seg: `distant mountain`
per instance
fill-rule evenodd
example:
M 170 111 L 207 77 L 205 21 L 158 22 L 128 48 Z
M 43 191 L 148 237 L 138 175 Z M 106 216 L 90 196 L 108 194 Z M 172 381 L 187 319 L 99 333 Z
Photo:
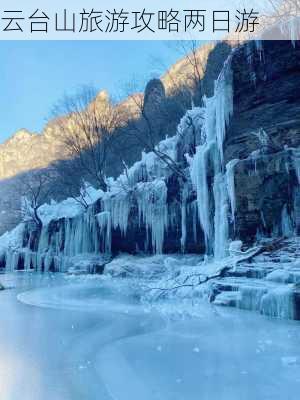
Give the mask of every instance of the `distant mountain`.
M 0 179 L 5 179 L 10 178 L 20 173 L 33 169 L 46 167 L 54 161 L 66 158 L 66 153 L 61 145 L 61 141 L 57 140 L 58 129 L 56 120 L 51 120 L 45 127 L 41 133 L 35 133 L 22 129 L 18 131 L 9 139 L 0 145 Z M 170 94 L 179 87 L 183 85 L 192 87 L 193 83 L 192 76 L 194 73 L 192 64 L 187 57 L 184 57 L 176 63 L 162 76 L 161 80 L 164 86 L 166 95 Z M 206 67 L 208 58 L 215 45 L 211 43 L 202 47 L 197 50 L 197 58 L 201 67 L 201 75 Z M 126 107 L 131 115 L 135 114 L 137 110 L 133 100 L 130 96 L 119 104 Z M 105 91 L 101 91 L 96 98 L 97 106 L 101 107 L 109 98 L 109 94 Z

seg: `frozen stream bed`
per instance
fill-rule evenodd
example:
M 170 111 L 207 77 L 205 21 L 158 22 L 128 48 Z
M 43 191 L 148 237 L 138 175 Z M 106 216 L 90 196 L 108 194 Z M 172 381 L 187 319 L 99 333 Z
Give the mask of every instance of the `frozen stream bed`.
M 108 279 L 70 278 L 63 275 L 41 275 L 34 273 L 0 274 L 0 281 L 10 289 L 0 292 L 0 399 L 7 400 L 197 400 L 269 400 L 295 400 L 299 398 L 300 388 L 300 323 L 271 319 L 250 312 L 212 307 L 205 303 L 197 303 L 197 317 L 188 316 L 186 312 L 177 313 L 173 310 L 184 310 L 180 304 L 166 305 L 162 308 L 150 309 L 140 304 L 126 280 Z

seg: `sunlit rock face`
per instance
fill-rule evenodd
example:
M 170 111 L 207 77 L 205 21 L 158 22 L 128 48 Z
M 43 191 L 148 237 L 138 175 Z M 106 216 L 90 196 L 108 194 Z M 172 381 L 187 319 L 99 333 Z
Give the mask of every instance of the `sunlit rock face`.
M 157 105 L 165 98 L 165 89 L 163 83 L 158 79 L 151 79 L 147 84 L 145 89 L 144 102 L 144 107 L 149 107 Z
M 27 131 L 22 129 L 14 134 L 12 137 L 3 144 L 0 145 L 0 175 L 1 179 L 11 176 L 15 175 L 19 170 L 19 168 L 24 168 L 22 169 L 30 168 L 33 161 L 25 157 L 24 158 L 24 154 L 30 153 L 31 147 L 34 142 L 36 142 L 36 151 L 40 144 L 39 138 L 37 141 L 36 139 L 36 135 Z

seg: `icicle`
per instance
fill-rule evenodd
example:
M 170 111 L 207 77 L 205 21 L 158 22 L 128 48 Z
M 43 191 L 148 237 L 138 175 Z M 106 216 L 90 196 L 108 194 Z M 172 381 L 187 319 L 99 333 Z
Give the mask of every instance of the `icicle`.
M 262 297 L 261 302 L 260 310 L 262 314 L 279 318 L 290 319 L 294 319 L 295 308 L 294 301 L 294 295 L 293 291 L 291 287 L 279 287 L 271 290 Z
M 256 50 L 259 54 L 260 62 L 264 61 L 264 53 L 263 44 L 262 40 L 258 39 L 257 39 L 255 40 L 254 41 L 254 42 Z
M 5 262 L 5 270 L 11 272 L 12 272 L 18 268 L 19 261 L 21 257 L 23 257 L 22 251 L 23 245 L 23 240 L 25 232 L 25 224 L 21 223 L 15 228 L 11 232 L 7 232 L 1 236 L 0 245 L 0 259 Z
M 229 56 L 218 79 L 215 84 L 214 96 L 210 98 L 204 98 L 205 111 L 201 137 L 205 140 L 203 144 L 197 147 L 195 157 L 190 161 L 190 170 L 192 183 L 196 189 L 199 219 L 204 233 L 207 254 L 212 246 L 217 253 L 216 257 L 220 257 L 226 253 L 226 239 L 228 235 L 228 222 L 223 219 L 227 217 L 226 206 L 227 197 L 225 181 L 220 174 L 223 169 L 223 144 L 225 139 L 226 129 L 233 111 L 232 73 L 230 68 L 231 56 Z M 212 233 L 213 231 L 211 217 L 212 206 L 210 200 L 208 182 L 209 169 L 208 165 L 211 160 L 214 176 L 215 219 L 214 217 L 215 239 L 214 246 L 212 243 Z M 221 222 L 221 227 L 215 224 Z M 222 186 L 218 187 L 219 183 Z
M 39 240 L 38 251 L 39 254 L 46 252 L 48 249 L 49 236 L 48 233 L 48 225 L 44 226 L 43 225 L 41 232 Z
M 261 301 L 264 295 L 266 294 L 267 290 L 264 286 L 254 285 L 249 284 L 245 286 L 244 285 L 239 288 L 239 294 L 240 294 L 237 305 L 239 308 L 254 311 L 261 311 Z
M 267 226 L 264 215 L 263 211 L 261 209 L 260 214 L 261 220 L 264 228 L 268 227 Z
M 287 210 L 287 205 L 285 204 L 282 210 L 281 219 L 281 229 L 282 235 L 286 237 L 290 237 L 294 235 L 294 230 L 293 223 L 292 219 Z
M 229 161 L 226 166 L 226 178 L 228 194 L 230 200 L 231 210 L 232 220 L 234 224 L 234 228 L 235 226 L 235 213 L 236 207 L 235 190 L 234 169 L 240 160 L 238 159 L 234 159 L 230 161 Z
M 130 193 L 125 191 L 121 191 L 116 194 L 108 194 L 103 198 L 104 210 L 110 212 L 111 218 L 112 227 L 115 229 L 119 228 L 122 234 L 125 236 L 127 231 L 128 225 L 128 221 L 131 203 Z
M 145 223 L 148 232 L 151 231 L 151 236 L 152 248 L 155 253 L 162 253 L 163 251 L 164 234 L 168 226 L 168 218 L 167 195 L 167 188 L 163 180 L 158 180 L 151 182 L 139 183 L 137 187 L 137 198 L 139 218 L 140 224 Z
M 287 36 L 286 38 L 291 41 L 291 42 L 294 48 L 296 46 L 296 42 L 300 39 L 300 17 L 296 14 L 299 14 L 299 6 L 296 1 L 294 6 L 298 7 L 294 10 L 295 16 L 293 16 L 287 19 L 283 19 L 283 20 L 279 25 L 282 34 Z
M 189 204 L 189 210 L 192 216 L 193 228 L 193 237 L 195 244 L 197 241 L 197 225 L 198 211 L 197 202 L 193 201 L 193 202 Z
M 95 212 L 93 207 L 89 207 L 85 213 L 76 217 L 72 219 L 65 219 L 65 239 L 64 256 L 75 256 L 79 254 L 86 253 L 95 253 L 99 252 L 99 240 L 97 232 L 97 222 L 95 218 Z
M 186 239 L 187 233 L 186 223 L 187 215 L 187 203 L 188 189 L 186 185 L 184 185 L 184 187 L 182 191 L 181 208 L 181 248 L 182 252 L 185 252 Z
M 197 195 L 197 200 L 199 220 L 204 233 L 206 249 L 208 251 L 212 235 L 212 231 L 210 219 L 211 210 L 210 209 L 209 194 L 207 178 L 207 159 L 209 151 L 205 145 L 197 147 L 196 153 L 192 161 L 190 169 L 192 183 L 193 183 L 196 189 Z
M 213 192 L 214 190 L 215 207 L 214 226 L 215 230 L 214 247 L 214 255 L 216 259 L 220 259 L 225 257 L 228 253 L 228 205 L 227 190 L 226 185 L 225 178 L 223 174 L 220 173 L 215 176 L 214 181 Z
M 104 251 L 107 255 L 111 253 L 111 215 L 109 212 L 105 211 L 96 215 L 97 220 L 99 225 L 101 238 L 104 244 L 103 247 Z
M 296 174 L 298 180 L 299 186 L 300 184 L 300 151 L 298 150 L 294 150 L 293 153 L 293 163 Z

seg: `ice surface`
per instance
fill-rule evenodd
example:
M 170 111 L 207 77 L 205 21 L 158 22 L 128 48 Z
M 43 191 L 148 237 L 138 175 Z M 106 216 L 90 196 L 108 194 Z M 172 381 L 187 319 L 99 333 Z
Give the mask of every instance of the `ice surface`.
M 4 284 L 12 284 L 18 288 L 0 293 L 0 312 L 2 316 L 2 327 L 0 331 L 0 352 L 1 394 L 5 400 L 51 400 L 55 399 L 72 400 L 95 400 L 137 400 L 144 399 L 175 400 L 190 399 L 225 400 L 249 400 L 266 398 L 297 400 L 300 387 L 299 370 L 300 351 L 299 346 L 300 335 L 299 323 L 276 320 L 238 310 L 209 307 L 201 301 L 186 305 L 181 301 L 152 310 L 139 303 L 133 293 L 130 281 L 83 277 L 65 278 L 59 274 L 16 274 L 1 277 Z M 34 306 L 29 306 L 16 301 L 16 296 L 20 291 L 19 299 Z M 169 260 L 172 267 L 180 262 Z M 186 314 L 187 310 L 193 310 L 197 318 L 192 316 L 193 312 Z

